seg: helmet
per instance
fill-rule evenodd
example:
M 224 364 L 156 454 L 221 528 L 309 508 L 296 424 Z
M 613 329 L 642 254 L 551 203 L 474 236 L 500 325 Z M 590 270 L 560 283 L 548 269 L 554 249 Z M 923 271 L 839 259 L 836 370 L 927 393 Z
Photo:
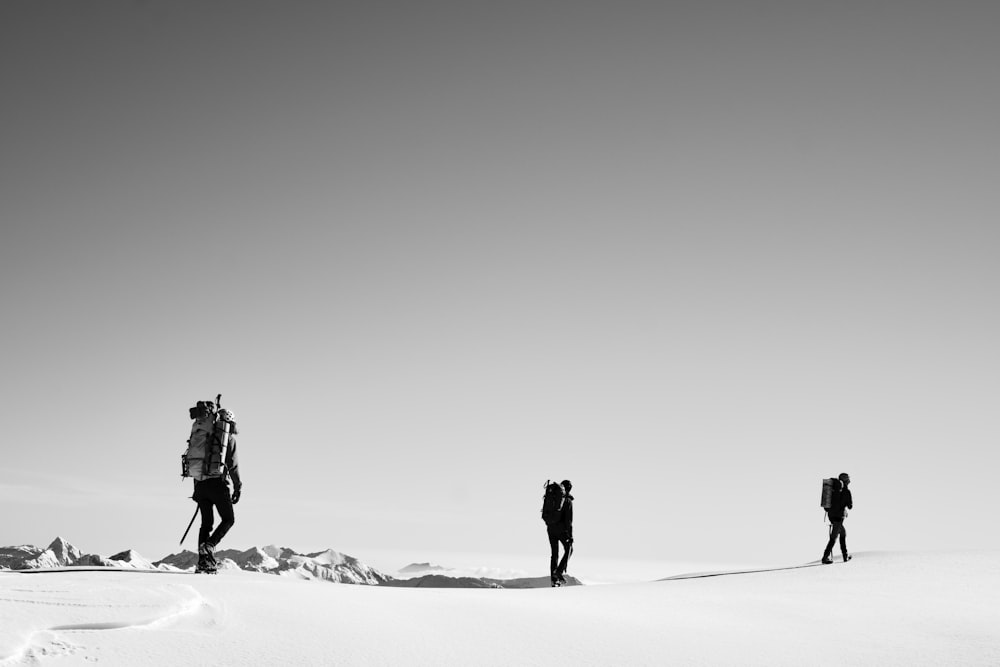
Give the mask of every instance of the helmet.
M 231 423 L 235 423 L 236 421 L 234 413 L 230 410 L 226 408 L 220 408 L 218 412 L 218 418 Z

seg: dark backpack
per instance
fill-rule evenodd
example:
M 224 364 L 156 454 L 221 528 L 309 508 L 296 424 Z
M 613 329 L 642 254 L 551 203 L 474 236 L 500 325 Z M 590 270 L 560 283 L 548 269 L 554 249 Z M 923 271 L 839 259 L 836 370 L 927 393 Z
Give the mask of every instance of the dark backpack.
M 838 478 L 833 478 L 828 478 L 823 480 L 821 500 L 821 507 L 828 510 L 833 506 L 835 500 L 844 486 Z
M 557 523 L 560 518 L 564 500 L 565 492 L 561 484 L 549 480 L 546 482 L 543 503 L 541 511 L 541 516 L 546 525 L 551 526 Z

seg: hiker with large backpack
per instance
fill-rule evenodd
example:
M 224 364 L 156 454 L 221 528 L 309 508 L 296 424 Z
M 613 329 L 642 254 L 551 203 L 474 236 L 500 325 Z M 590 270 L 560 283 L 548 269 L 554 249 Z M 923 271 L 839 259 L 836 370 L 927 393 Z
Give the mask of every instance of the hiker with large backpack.
M 550 578 L 552 587 L 560 587 L 566 583 L 565 576 L 573 549 L 573 497 L 570 493 L 572 486 L 571 480 L 563 480 L 561 484 L 550 480 L 546 483 L 541 515 L 546 525 L 550 548 Z M 559 559 L 559 544 L 563 546 L 563 557 Z
M 832 552 L 836 542 L 839 537 L 843 561 L 846 562 L 852 558 L 848 553 L 844 523 L 848 509 L 853 509 L 853 500 L 849 485 L 851 480 L 847 473 L 841 473 L 838 477 L 824 480 L 824 490 L 821 503 L 826 510 L 830 525 L 829 541 L 823 553 L 822 564 L 832 564 Z
M 237 432 L 235 417 L 231 411 L 220 406 L 221 394 L 214 403 L 210 401 L 200 401 L 190 411 L 190 416 L 194 420 L 187 450 L 182 457 L 182 476 L 194 478 L 194 491 L 192 498 L 198 505 L 201 516 L 199 539 L 197 573 L 215 573 L 218 565 L 215 556 L 215 548 L 235 523 L 234 506 L 240 500 L 242 484 L 239 471 L 235 437 Z M 220 524 L 214 528 L 214 510 L 219 512 Z M 231 495 L 226 478 L 232 478 L 233 490 Z

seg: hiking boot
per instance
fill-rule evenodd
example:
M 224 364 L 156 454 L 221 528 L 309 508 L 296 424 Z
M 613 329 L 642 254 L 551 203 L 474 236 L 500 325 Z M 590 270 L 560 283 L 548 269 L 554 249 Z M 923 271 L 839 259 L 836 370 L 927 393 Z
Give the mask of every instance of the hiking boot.
M 832 564 L 833 562 L 831 558 L 826 556 L 824 556 L 822 560 L 822 564 Z
M 846 562 L 852 559 L 852 556 L 847 554 L 843 554 L 843 562 Z
M 215 545 L 210 542 L 199 543 L 199 560 L 198 569 L 206 572 L 210 571 L 214 573 L 218 566 L 215 554 Z

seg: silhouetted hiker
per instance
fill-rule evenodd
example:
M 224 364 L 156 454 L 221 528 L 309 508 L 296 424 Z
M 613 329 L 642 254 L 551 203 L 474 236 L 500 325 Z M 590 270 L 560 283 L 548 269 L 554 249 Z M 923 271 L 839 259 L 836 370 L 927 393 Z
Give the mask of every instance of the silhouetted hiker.
M 214 550 L 235 522 L 233 505 L 240 500 L 242 484 L 239 471 L 235 436 L 237 432 L 234 414 L 226 408 L 216 409 L 216 405 L 210 401 L 199 402 L 191 411 L 191 416 L 195 420 L 184 461 L 184 475 L 194 478 L 194 490 L 192 498 L 198 505 L 201 516 L 199 536 L 197 573 L 215 573 L 218 567 Z M 218 510 L 220 522 L 213 532 L 214 510 Z M 233 482 L 233 492 L 231 496 L 226 478 L 231 478 Z
M 839 537 L 841 550 L 844 562 L 852 559 L 848 553 L 846 539 L 846 531 L 844 524 L 847 509 L 853 509 L 853 501 L 851 492 L 848 487 L 851 481 L 848 473 L 841 473 L 836 480 L 840 483 L 840 488 L 835 488 L 831 505 L 827 512 L 831 524 L 829 540 L 823 555 L 822 564 L 829 564 L 833 562 L 831 556 L 835 543 Z
M 572 530 L 573 516 L 573 497 L 570 493 L 572 486 L 571 480 L 564 480 L 560 485 L 553 483 L 547 485 L 545 500 L 543 504 L 542 516 L 546 523 L 551 552 L 550 563 L 550 575 L 552 586 L 557 587 L 565 584 L 565 575 L 570 557 L 573 551 L 573 534 Z M 564 551 L 561 561 L 559 557 L 559 546 L 561 542 Z

